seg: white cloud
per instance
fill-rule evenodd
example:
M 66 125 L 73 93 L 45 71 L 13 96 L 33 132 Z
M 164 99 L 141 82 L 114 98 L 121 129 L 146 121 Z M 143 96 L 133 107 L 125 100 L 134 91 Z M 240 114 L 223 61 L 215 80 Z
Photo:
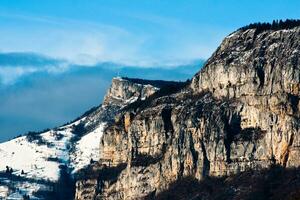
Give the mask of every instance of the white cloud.
M 36 52 L 58 58 L 64 58 L 74 63 L 81 64 L 92 65 L 98 62 L 114 62 L 129 65 L 140 65 L 144 66 L 163 65 L 171 65 L 184 63 L 188 60 L 207 58 L 211 53 L 210 45 L 201 39 L 201 32 L 196 28 L 196 32 L 191 33 L 191 24 L 175 19 L 158 16 L 142 14 L 135 16 L 121 16 L 129 20 L 138 20 L 152 27 L 150 32 L 138 26 L 133 29 L 129 27 L 122 27 L 118 25 L 108 25 L 104 23 L 51 17 L 22 15 L 18 14 L 2 13 L 0 16 L 14 20 L 25 21 L 19 26 L 4 26 L 0 27 L 0 34 L 2 38 L 0 41 L 0 50 L 5 52 L 8 51 L 27 51 Z
M 0 84 L 7 85 L 11 85 L 15 83 L 16 81 L 22 77 L 35 73 L 42 72 L 46 72 L 51 74 L 55 74 L 62 73 L 68 70 L 69 66 L 69 65 L 65 63 L 61 63 L 61 64 L 53 66 L 45 66 L 41 67 L 31 66 L 4 66 L 6 67 L 1 66 L 0 69 Z
M 7 85 L 14 83 L 17 79 L 24 75 L 36 72 L 38 70 L 35 68 L 30 68 L 30 67 L 25 69 L 21 67 L 13 67 L 15 68 L 7 67 L 1 67 L 0 70 L 0 79 L 2 84 Z

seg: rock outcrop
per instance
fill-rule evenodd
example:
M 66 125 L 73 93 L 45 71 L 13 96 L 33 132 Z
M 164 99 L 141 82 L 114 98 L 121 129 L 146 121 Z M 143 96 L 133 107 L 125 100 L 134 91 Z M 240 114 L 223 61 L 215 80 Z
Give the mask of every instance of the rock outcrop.
M 106 95 L 104 100 L 104 104 L 110 105 L 113 104 L 120 104 L 122 105 L 134 102 L 135 101 L 140 98 L 140 99 L 144 99 L 149 96 L 156 92 L 159 88 L 157 88 L 149 84 L 143 84 L 137 83 L 127 78 L 113 78 L 111 87 L 109 89 Z
M 112 79 L 111 87 L 110 87 L 105 96 L 102 105 L 92 110 L 86 114 L 85 118 L 82 123 L 83 123 L 87 130 L 91 130 L 98 126 L 100 123 L 107 122 L 115 121 L 115 117 L 122 107 L 123 107 L 138 100 L 144 99 L 157 91 L 161 85 L 169 82 L 167 81 L 162 81 L 158 85 L 156 81 L 148 81 L 143 84 L 143 80 L 137 79 L 133 79 L 117 77 Z
M 134 102 L 139 102 L 147 98 L 159 90 L 159 88 L 165 85 L 173 84 L 173 82 L 167 81 L 149 81 L 138 79 L 134 79 L 117 77 L 112 80 L 112 83 L 105 97 L 102 105 L 90 111 L 86 114 L 81 122 L 84 126 L 85 131 L 90 132 L 94 129 L 98 127 L 102 123 L 107 123 L 111 124 L 117 121 L 124 123 L 125 129 L 130 126 L 132 114 L 128 113 L 126 115 L 120 114 L 121 109 Z M 112 159 L 112 157 L 105 158 L 101 157 L 101 165 L 96 162 L 92 164 L 87 169 L 83 169 L 82 172 L 78 172 L 74 177 L 78 180 L 76 184 L 76 190 L 75 199 L 93 199 L 99 192 L 99 184 L 98 179 L 99 173 L 105 169 L 103 163 Z
M 95 192 L 87 198 L 77 194 L 77 199 L 131 199 L 154 198 L 161 191 L 167 189 L 170 184 L 182 178 L 192 176 L 199 180 L 209 176 L 225 176 L 251 169 L 263 169 L 275 164 L 285 167 L 295 167 L 300 166 L 300 135 L 299 131 L 300 121 L 299 103 L 300 81 L 300 27 L 287 30 L 266 30 L 258 33 L 255 29 L 239 30 L 225 38 L 221 45 L 207 62 L 203 69 L 193 77 L 192 81 L 175 91 L 169 91 L 164 88 L 153 94 L 156 90 L 134 89 L 115 88 L 110 92 L 124 101 L 130 97 L 145 94 L 146 98 L 122 108 L 113 122 L 109 123 L 100 142 L 100 160 L 92 171 L 86 170 L 81 173 L 93 173 L 94 180 L 86 183 L 94 185 Z M 81 189 L 84 183 L 81 179 L 77 184 L 77 193 L 83 193 Z M 137 90 L 142 92 L 135 94 Z M 106 97 L 105 102 L 109 102 Z

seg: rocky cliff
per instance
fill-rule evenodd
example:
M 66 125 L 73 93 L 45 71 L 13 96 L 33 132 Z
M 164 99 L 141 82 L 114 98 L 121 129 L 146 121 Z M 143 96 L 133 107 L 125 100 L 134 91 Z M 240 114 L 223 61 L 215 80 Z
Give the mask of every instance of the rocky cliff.
M 116 115 L 115 120 L 108 123 L 100 142 L 100 161 L 82 171 L 82 178 L 78 178 L 76 199 L 133 199 L 154 198 L 162 191 L 168 189 L 169 185 L 186 177 L 193 177 L 200 181 L 209 176 L 227 176 L 251 169 L 260 170 L 276 164 L 286 167 L 298 167 L 300 163 L 299 107 L 300 75 L 299 64 L 300 52 L 300 27 L 290 29 L 257 31 L 255 28 L 238 30 L 225 38 L 220 46 L 201 70 L 193 77 L 191 83 L 166 85 L 156 92 L 152 89 L 150 95 L 121 108 Z M 132 90 L 121 88 L 117 85 L 109 91 L 123 100 L 127 100 L 128 96 L 136 96 Z M 85 188 L 93 188 L 92 192 Z M 104 102 L 109 102 L 107 97 Z
M 121 112 L 125 107 L 135 102 L 140 102 L 144 100 L 149 97 L 157 91 L 162 87 L 166 85 L 168 86 L 175 83 L 171 81 L 155 81 L 136 79 L 125 78 L 117 77 L 118 78 L 113 78 L 111 86 L 107 92 L 104 98 L 103 104 L 97 108 L 92 110 L 85 116 L 81 123 L 84 127 L 83 132 L 91 132 L 104 123 L 111 124 L 115 123 L 116 121 L 123 122 L 125 127 L 128 127 L 130 122 L 129 117 L 125 117 Z M 85 169 L 75 174 L 75 178 L 81 180 L 76 182 L 76 199 L 92 199 L 98 192 L 98 173 L 103 167 L 104 162 L 109 162 L 113 157 L 103 158 L 101 155 L 101 165 L 97 162 L 95 162 Z M 118 155 L 119 158 L 123 155 Z

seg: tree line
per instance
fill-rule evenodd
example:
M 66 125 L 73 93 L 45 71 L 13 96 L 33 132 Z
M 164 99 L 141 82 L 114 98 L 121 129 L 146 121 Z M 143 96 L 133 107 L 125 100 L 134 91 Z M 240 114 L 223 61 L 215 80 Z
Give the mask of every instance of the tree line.
M 291 29 L 295 27 L 300 26 L 300 20 L 296 19 L 287 19 L 285 20 L 273 20 L 273 22 L 271 23 L 259 23 L 261 22 L 256 23 L 252 23 L 239 29 L 240 30 L 244 31 L 250 29 L 256 29 L 257 34 L 258 33 L 268 30 L 276 30 L 287 29 Z

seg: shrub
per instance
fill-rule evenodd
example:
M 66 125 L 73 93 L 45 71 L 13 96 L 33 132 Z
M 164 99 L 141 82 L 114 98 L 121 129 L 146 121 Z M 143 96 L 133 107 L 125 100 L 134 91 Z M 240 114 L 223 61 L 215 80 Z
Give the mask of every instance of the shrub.
M 152 155 L 145 154 L 143 153 L 139 153 L 132 159 L 131 164 L 133 166 L 148 166 L 152 164 L 155 164 L 162 160 L 167 149 L 167 145 L 165 144 L 163 144 L 162 149 L 160 154 L 152 156 Z
M 162 159 L 162 155 L 157 156 L 153 156 L 145 154 L 138 154 L 133 160 L 132 158 L 131 165 L 134 166 L 150 166 L 148 165 L 154 164 L 158 162 Z
M 41 133 L 43 133 L 49 131 L 49 129 L 46 129 L 40 132 L 28 132 L 26 136 L 27 141 L 30 142 L 34 142 L 38 144 L 39 145 L 48 145 L 46 146 L 51 147 L 54 145 L 51 143 L 46 141 L 41 137 Z
M 79 124 L 74 126 L 72 130 L 72 133 L 77 136 L 83 136 L 86 132 L 87 131 L 85 127 L 85 124 L 83 123 L 79 123 Z
M 121 173 L 127 166 L 127 164 L 126 163 L 122 163 L 116 166 L 112 167 L 110 167 L 104 166 L 99 172 L 99 180 L 106 181 L 108 181 L 115 182 Z
M 27 194 L 23 195 L 23 200 L 30 200 L 30 199 L 29 195 L 25 195 Z
M 171 81 L 157 80 L 148 80 L 133 78 L 126 77 L 122 77 L 122 79 L 124 79 L 134 83 L 145 85 L 151 85 L 155 87 L 161 88 L 172 84 L 176 84 L 179 83 L 175 81 Z
M 97 162 L 95 162 L 78 171 L 76 175 L 75 173 L 76 180 L 96 179 L 97 179 L 100 181 L 108 181 L 115 182 L 119 176 L 122 171 L 127 167 L 127 163 L 122 163 L 115 166 L 110 167 L 105 165 L 101 165 Z

